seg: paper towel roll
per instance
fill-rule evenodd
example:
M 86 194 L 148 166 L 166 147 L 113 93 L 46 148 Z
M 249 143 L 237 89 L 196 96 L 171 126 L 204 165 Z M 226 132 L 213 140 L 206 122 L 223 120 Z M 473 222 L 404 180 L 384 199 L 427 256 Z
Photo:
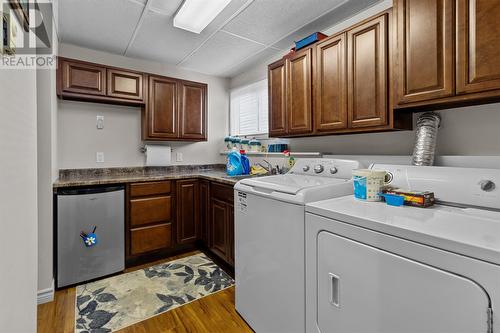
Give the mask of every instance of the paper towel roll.
M 157 145 L 146 145 L 146 166 L 166 166 L 171 164 L 171 147 L 167 146 Z

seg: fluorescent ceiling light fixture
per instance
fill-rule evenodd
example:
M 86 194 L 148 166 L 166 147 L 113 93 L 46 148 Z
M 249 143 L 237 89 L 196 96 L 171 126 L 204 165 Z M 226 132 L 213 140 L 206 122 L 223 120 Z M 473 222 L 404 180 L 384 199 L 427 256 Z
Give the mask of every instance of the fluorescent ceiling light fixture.
M 229 4 L 231 0 L 185 0 L 180 8 L 174 17 L 173 24 L 175 27 L 190 31 L 195 33 L 199 33 L 204 30 L 209 23 L 213 21 L 216 16 Z

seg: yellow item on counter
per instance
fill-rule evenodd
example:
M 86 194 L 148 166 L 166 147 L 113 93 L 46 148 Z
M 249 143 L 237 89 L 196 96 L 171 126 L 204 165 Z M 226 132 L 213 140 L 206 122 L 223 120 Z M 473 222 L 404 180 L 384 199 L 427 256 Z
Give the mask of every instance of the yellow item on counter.
M 260 166 L 252 165 L 251 167 L 250 174 L 253 175 L 263 175 L 268 173 L 268 171 L 264 168 Z

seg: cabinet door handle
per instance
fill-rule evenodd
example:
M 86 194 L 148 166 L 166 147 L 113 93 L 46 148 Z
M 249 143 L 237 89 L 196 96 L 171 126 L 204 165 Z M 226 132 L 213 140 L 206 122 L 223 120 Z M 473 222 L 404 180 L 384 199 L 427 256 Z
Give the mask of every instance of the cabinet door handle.
M 330 295 L 330 303 L 334 306 L 338 308 L 340 308 L 340 301 L 339 297 L 340 289 L 340 277 L 332 273 L 329 273 L 329 277 L 331 290 Z

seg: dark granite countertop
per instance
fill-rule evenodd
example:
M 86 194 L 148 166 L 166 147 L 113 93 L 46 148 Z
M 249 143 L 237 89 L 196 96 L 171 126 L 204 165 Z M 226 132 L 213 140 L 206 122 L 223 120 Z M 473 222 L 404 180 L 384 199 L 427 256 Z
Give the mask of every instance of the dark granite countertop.
M 242 177 L 231 177 L 226 174 L 224 165 L 214 164 L 216 165 L 171 166 L 165 167 L 142 167 L 120 168 L 79 169 L 64 169 L 59 171 L 59 179 L 55 181 L 53 185 L 54 189 L 58 188 L 110 184 L 121 184 L 135 182 L 183 179 L 193 179 L 191 178 L 205 179 L 218 182 L 229 185 L 235 185 Z

